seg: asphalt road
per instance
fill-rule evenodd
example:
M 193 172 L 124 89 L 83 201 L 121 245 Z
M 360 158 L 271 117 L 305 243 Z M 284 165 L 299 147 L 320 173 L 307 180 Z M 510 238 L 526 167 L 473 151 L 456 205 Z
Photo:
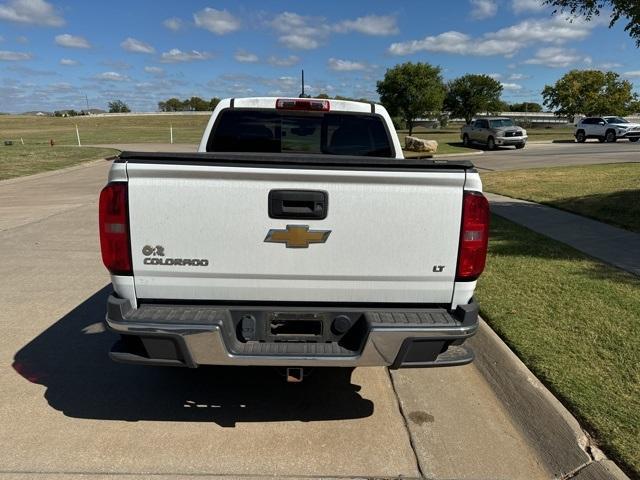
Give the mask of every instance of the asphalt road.
M 482 154 L 460 157 L 471 159 L 478 169 L 487 171 L 510 170 L 532 168 L 543 168 L 547 167 L 610 163 L 640 162 L 640 142 L 633 143 L 626 141 L 621 141 L 614 143 L 602 143 L 590 141 L 582 144 L 572 142 L 564 143 L 530 143 L 524 149 L 516 150 L 511 147 L 503 147 L 494 151 L 486 151 Z
M 594 141 L 589 141 L 583 144 L 571 142 L 563 143 L 530 143 L 524 149 L 516 150 L 512 147 L 503 147 L 493 151 L 485 151 L 481 154 L 462 155 L 454 157 L 441 157 L 451 159 L 470 159 L 480 171 L 512 170 L 519 169 L 609 163 L 640 162 L 640 142 L 633 143 L 626 141 L 620 141 L 613 144 Z M 114 145 L 95 145 L 102 147 L 133 151 L 195 152 L 198 146 L 194 144 L 116 144 Z
M 149 474 L 203 478 L 207 476 L 352 477 L 390 477 L 542 479 L 554 477 L 541 458 L 555 453 L 555 448 L 535 444 L 537 436 L 519 426 L 510 412 L 531 412 L 530 406 L 508 407 L 476 364 L 450 369 L 412 369 L 389 373 L 385 368 L 364 368 L 351 371 L 318 371 L 300 385 L 287 385 L 273 369 L 242 368 L 160 369 L 111 363 L 106 354 L 115 337 L 101 326 L 110 281 L 101 264 L 97 234 L 97 196 L 106 179 L 109 162 L 101 161 L 73 169 L 0 182 L 0 289 L 2 300 L 0 320 L 0 478 L 121 478 L 141 478 Z

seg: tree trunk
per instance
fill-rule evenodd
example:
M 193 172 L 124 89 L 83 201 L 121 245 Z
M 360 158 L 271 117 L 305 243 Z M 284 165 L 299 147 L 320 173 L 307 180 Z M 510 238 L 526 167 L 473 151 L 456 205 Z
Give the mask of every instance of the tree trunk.
M 408 119 L 407 122 L 409 129 L 409 136 L 413 135 L 412 134 L 413 128 L 413 121 L 412 119 Z

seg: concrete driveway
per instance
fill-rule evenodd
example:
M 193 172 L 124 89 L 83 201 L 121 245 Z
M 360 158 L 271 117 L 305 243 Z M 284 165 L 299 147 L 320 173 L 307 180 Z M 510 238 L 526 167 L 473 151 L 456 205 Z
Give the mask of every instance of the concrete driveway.
M 69 478 L 77 475 L 86 478 L 142 478 L 149 474 L 205 478 L 211 476 L 343 477 L 466 478 L 542 479 L 564 474 L 579 467 L 589 457 L 572 443 L 573 458 L 553 442 L 574 443 L 572 434 L 553 431 L 548 442 L 533 427 L 523 427 L 513 412 L 533 412 L 531 405 L 504 407 L 509 403 L 476 364 L 453 369 L 388 371 L 383 368 L 365 368 L 352 371 L 318 371 L 300 385 L 286 385 L 275 370 L 248 368 L 159 369 L 110 363 L 106 352 L 115 338 L 101 326 L 109 279 L 101 264 L 97 234 L 97 195 L 106 178 L 109 162 L 103 161 L 68 170 L 0 182 L 0 288 L 2 303 L 0 315 L 0 478 Z M 558 471 L 548 460 L 551 454 L 574 462 Z M 525 377 L 516 392 L 533 383 Z

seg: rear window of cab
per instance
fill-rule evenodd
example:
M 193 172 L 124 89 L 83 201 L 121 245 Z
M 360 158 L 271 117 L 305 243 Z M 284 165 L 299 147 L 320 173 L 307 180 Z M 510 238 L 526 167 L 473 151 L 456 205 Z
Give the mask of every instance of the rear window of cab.
M 223 110 L 216 121 L 207 143 L 207 152 L 297 153 L 383 157 L 394 157 L 390 136 L 382 117 L 372 114 L 359 114 L 328 112 L 306 112 L 235 108 Z

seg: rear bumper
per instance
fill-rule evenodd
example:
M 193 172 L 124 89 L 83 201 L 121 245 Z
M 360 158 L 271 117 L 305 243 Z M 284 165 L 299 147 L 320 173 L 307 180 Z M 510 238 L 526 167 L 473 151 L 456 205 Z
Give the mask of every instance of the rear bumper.
M 451 311 L 441 308 L 413 309 L 373 308 L 369 309 L 316 306 L 294 307 L 218 306 L 144 304 L 134 311 L 128 301 L 113 296 L 109 296 L 106 320 L 107 328 L 121 335 L 121 340 L 115 344 L 110 354 L 113 361 L 152 365 L 195 367 L 202 365 L 234 365 L 257 366 L 310 367 L 332 366 L 336 367 L 387 366 L 391 368 L 452 366 L 470 363 L 473 359 L 473 352 L 461 344 L 475 333 L 478 327 L 478 307 L 475 301 Z M 317 315 L 332 318 L 339 315 L 348 316 L 355 320 L 350 331 L 332 341 L 241 341 L 239 331 L 245 326 L 237 319 L 249 314 L 262 319 L 275 313 L 282 315 Z

